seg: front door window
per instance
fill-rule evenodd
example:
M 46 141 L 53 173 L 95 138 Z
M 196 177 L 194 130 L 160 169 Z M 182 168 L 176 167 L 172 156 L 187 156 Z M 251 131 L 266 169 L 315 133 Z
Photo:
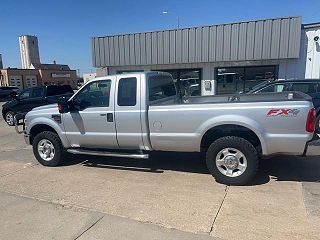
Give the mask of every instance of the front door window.
M 109 107 L 110 92 L 111 86 L 111 81 L 109 80 L 101 80 L 103 81 L 99 81 L 93 82 L 84 87 L 74 98 L 73 101 L 77 104 L 81 105 L 85 108 L 102 107 Z

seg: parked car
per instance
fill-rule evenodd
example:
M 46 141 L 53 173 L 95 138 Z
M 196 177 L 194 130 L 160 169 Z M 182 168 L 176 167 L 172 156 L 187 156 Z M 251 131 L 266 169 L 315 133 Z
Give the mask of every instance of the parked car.
M 299 91 L 307 94 L 311 96 L 313 103 L 314 106 L 316 110 L 317 119 L 316 120 L 316 132 L 320 134 L 320 79 L 304 79 L 302 80 L 286 80 L 270 81 L 266 81 L 257 85 L 250 91 L 247 93 L 261 93 L 276 92 L 295 91 Z
M 310 155 L 319 154 L 318 149 L 312 141 L 314 137 L 315 112 L 310 96 L 300 92 L 268 94 L 261 94 L 227 95 L 199 97 L 183 97 L 177 93 L 171 74 L 156 72 L 145 72 L 101 77 L 90 81 L 68 100 L 60 98 L 56 104 L 36 108 L 26 114 L 23 128 L 24 136 L 27 143 L 32 145 L 35 157 L 44 166 L 57 166 L 64 161 L 64 153 L 133 158 L 147 158 L 150 151 L 206 152 L 206 161 L 208 169 L 218 182 L 233 185 L 242 185 L 250 182 L 257 172 L 260 156 L 266 156 L 276 154 L 303 155 Z
M 19 90 L 19 88 L 18 87 L 8 86 L 4 86 L 0 87 L 0 100 L 8 100 L 10 97 L 13 91 L 14 92 L 18 92 Z
M 6 122 L 10 126 L 14 126 L 14 116 L 18 113 L 25 114 L 29 111 L 36 107 L 49 104 L 56 103 L 58 98 L 63 96 L 67 97 L 71 97 L 74 93 L 70 85 L 65 85 L 59 86 L 54 85 L 50 86 L 41 86 L 29 88 L 24 90 L 18 94 L 11 94 L 14 100 L 9 101 L 2 106 L 2 115 Z

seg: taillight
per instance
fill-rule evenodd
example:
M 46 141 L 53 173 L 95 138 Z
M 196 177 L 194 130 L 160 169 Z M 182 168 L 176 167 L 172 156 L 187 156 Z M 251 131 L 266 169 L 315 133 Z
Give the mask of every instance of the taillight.
M 311 133 L 315 131 L 316 114 L 316 111 L 313 107 L 311 110 L 310 108 L 308 115 L 306 125 L 306 131 Z
M 62 105 L 60 104 L 58 104 L 58 110 L 60 114 L 62 111 Z

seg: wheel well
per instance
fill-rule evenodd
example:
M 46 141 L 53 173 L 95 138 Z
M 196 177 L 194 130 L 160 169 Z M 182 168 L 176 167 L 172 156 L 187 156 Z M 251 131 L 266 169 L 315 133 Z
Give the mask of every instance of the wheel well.
M 13 111 L 11 109 L 7 109 L 3 111 L 2 113 L 4 120 L 5 118 L 5 114 L 10 111 Z
M 39 124 L 34 126 L 33 126 L 30 131 L 30 144 L 32 145 L 34 139 L 36 135 L 40 133 L 41 132 L 46 131 L 50 131 L 56 133 L 57 133 L 53 128 L 45 124 Z
M 212 128 L 207 131 L 202 138 L 201 143 L 201 151 L 205 151 L 208 149 L 212 142 L 213 142 L 219 138 L 226 136 L 235 136 L 243 138 L 252 143 L 254 147 L 259 149 L 259 151 L 261 151 L 260 146 L 261 148 L 261 143 L 257 135 L 251 130 L 245 127 L 239 125 L 227 124 L 226 125 L 222 125 L 215 127 Z

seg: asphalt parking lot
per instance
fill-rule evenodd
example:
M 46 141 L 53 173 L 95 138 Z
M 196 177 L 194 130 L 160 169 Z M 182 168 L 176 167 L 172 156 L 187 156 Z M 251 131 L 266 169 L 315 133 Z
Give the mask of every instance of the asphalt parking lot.
M 35 161 L 31 148 L 25 144 L 21 135 L 17 135 L 12 127 L 8 127 L 1 117 L 0 126 L 0 239 L 320 239 L 320 157 L 304 158 L 281 156 L 262 161 L 258 176 L 250 186 L 232 187 L 216 183 L 206 169 L 203 155 L 197 154 L 157 153 L 152 155 L 150 159 L 146 160 L 69 156 L 64 166 L 53 168 L 43 167 Z

